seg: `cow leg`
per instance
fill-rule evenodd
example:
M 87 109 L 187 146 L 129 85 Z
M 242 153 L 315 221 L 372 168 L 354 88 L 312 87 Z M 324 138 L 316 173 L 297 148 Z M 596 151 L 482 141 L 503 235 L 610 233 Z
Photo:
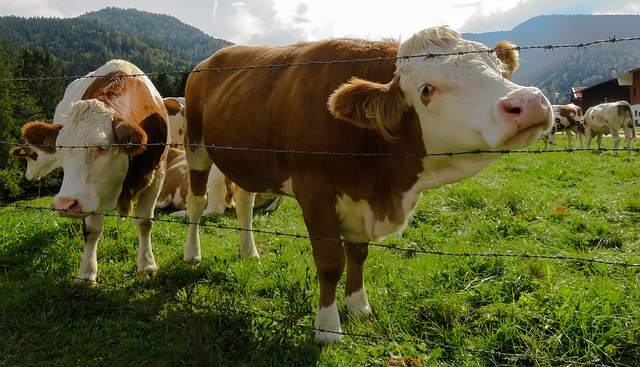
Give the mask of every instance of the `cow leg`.
M 227 202 L 226 198 L 227 194 L 227 186 L 225 183 L 225 176 L 214 164 L 210 170 L 208 178 L 208 192 L 207 199 L 208 203 L 203 215 L 207 215 L 211 213 L 216 213 L 220 214 L 224 213 L 227 208 Z
M 626 145 L 627 143 L 627 149 L 629 153 L 631 153 L 632 145 L 633 134 L 630 128 L 625 128 L 624 130 Z
M 90 215 L 83 220 L 83 234 L 85 245 L 83 259 L 77 275 L 76 282 L 82 282 L 84 281 L 95 282 L 97 277 L 98 264 L 97 261 L 97 243 L 103 231 L 104 226 L 103 217 L 102 215 Z
M 572 149 L 572 135 L 571 131 L 567 129 L 566 131 L 565 129 L 565 134 L 567 138 L 567 149 L 570 150 Z
M 314 340 L 319 344 L 330 344 L 340 339 L 341 335 L 340 319 L 336 302 L 336 293 L 337 285 L 343 273 L 345 264 L 345 251 L 340 240 L 339 219 L 335 207 L 335 200 L 326 200 L 332 195 L 322 194 L 321 190 L 313 189 L 316 185 L 311 184 L 304 193 L 300 193 L 297 198 L 302 210 L 304 220 L 310 237 L 320 290 L 319 304 L 315 322 L 316 335 Z
M 614 150 L 613 154 L 616 155 L 618 154 L 617 148 L 618 150 L 620 142 L 620 137 L 618 131 L 614 129 L 610 128 L 610 129 L 614 144 Z M 599 148 L 600 146 L 600 141 L 599 143 Z
M 135 210 L 137 218 L 135 222 L 138 233 L 139 244 L 137 262 L 138 268 L 137 275 L 141 277 L 148 277 L 156 275 L 158 270 L 152 250 L 151 237 L 154 213 L 154 209 L 162 184 L 164 176 L 156 172 L 155 179 L 139 196 Z
M 199 233 L 199 222 L 204 210 L 206 202 L 205 196 L 207 192 L 208 175 L 212 166 L 212 162 L 208 156 L 206 149 L 201 147 L 189 148 L 186 151 L 186 157 L 189 170 L 189 191 L 187 195 L 187 214 L 189 218 L 189 227 L 184 249 L 184 261 L 193 265 L 198 265 L 201 261 L 201 251 Z
M 240 230 L 240 240 L 239 251 L 242 258 L 259 257 L 255 244 L 253 235 L 252 226 L 253 206 L 255 197 L 255 193 L 251 193 L 241 189 L 239 189 L 236 194 L 236 213 Z
M 346 300 L 345 301 L 348 311 L 355 316 L 360 317 L 368 317 L 372 312 L 368 300 L 364 284 L 364 264 L 368 255 L 368 244 L 345 243 L 344 246 L 345 250 L 347 271 L 345 289 Z

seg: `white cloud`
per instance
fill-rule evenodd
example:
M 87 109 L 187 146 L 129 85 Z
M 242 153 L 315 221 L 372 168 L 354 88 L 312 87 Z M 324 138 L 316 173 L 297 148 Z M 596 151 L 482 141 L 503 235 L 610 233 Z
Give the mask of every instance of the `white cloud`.
M 184 22 L 194 26 L 215 37 L 242 44 L 251 43 L 288 44 L 305 40 L 315 40 L 336 37 L 357 37 L 375 39 L 385 38 L 406 39 L 414 33 L 428 27 L 446 24 L 462 32 L 484 32 L 496 30 L 508 30 L 532 17 L 548 14 L 597 14 L 640 13 L 640 5 L 637 0 L 459 0 L 441 1 L 437 9 L 429 4 L 406 0 L 381 1 L 371 0 L 365 2 L 353 0 L 213 0 L 209 1 L 195 0 L 103 0 L 99 2 L 83 0 L 0 0 L 0 15 L 71 17 L 110 6 L 136 9 L 172 15 Z

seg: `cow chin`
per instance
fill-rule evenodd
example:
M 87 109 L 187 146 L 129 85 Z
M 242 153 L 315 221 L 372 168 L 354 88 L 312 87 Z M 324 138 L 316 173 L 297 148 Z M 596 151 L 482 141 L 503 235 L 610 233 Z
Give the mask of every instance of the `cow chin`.
M 540 126 L 536 126 L 517 131 L 514 135 L 509 138 L 501 145 L 500 149 L 505 150 L 509 150 L 522 148 L 531 144 L 537 141 L 545 130 L 541 124 Z

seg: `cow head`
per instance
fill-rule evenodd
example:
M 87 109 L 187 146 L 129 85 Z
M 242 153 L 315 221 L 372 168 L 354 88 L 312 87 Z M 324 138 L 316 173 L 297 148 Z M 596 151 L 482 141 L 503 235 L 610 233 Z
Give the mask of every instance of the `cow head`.
M 38 139 L 42 141 L 55 141 L 57 146 L 56 157 L 63 167 L 64 177 L 60 191 L 55 198 L 55 207 L 59 215 L 81 218 L 92 212 L 110 211 L 115 208 L 129 164 L 129 157 L 142 153 L 148 136 L 140 127 L 121 120 L 114 110 L 98 100 L 92 99 L 72 103 L 71 112 L 64 125 L 38 123 L 25 128 L 25 140 L 32 144 L 39 144 Z
M 25 145 L 12 148 L 10 152 L 13 155 L 25 159 L 27 163 L 27 167 L 25 177 L 28 181 L 32 181 L 37 180 L 53 171 L 53 170 L 61 166 L 56 158 L 55 153 L 50 153 L 36 146 L 30 146 Z
M 169 128 L 170 144 L 184 144 L 185 140 L 185 127 L 184 104 L 178 98 L 170 97 L 163 98 L 164 105 L 168 113 L 169 119 Z
M 550 103 L 538 89 L 524 87 L 514 84 L 507 78 L 517 67 L 517 53 L 506 50 L 491 52 L 482 44 L 461 39 L 458 33 L 447 27 L 437 27 L 418 32 L 399 47 L 396 75 L 388 84 L 381 84 L 359 79 L 353 79 L 340 87 L 329 97 L 328 106 L 334 116 L 360 126 L 375 129 L 388 140 L 393 141 L 407 111 L 413 110 L 419 119 L 427 153 L 460 152 L 478 150 L 501 150 L 518 148 L 536 141 L 542 132 L 549 129 L 553 123 Z

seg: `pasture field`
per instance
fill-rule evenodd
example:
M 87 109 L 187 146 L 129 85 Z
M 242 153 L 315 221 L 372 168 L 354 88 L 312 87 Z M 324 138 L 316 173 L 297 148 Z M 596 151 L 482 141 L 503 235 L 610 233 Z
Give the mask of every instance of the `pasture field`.
M 153 243 L 160 274 L 150 280 L 135 277 L 137 237 L 132 219 L 107 218 L 99 249 L 99 282 L 93 286 L 73 283 L 83 252 L 81 222 L 57 217 L 51 210 L 6 206 L 0 208 L 0 366 L 541 366 L 636 366 L 640 365 L 640 161 L 638 154 L 581 151 L 537 154 L 515 153 L 503 156 L 472 179 L 425 192 L 404 234 L 371 246 L 366 268 L 366 285 L 374 316 L 366 321 L 348 316 L 341 292 L 338 297 L 344 335 L 342 342 L 323 348 L 313 343 L 318 290 L 309 243 L 298 205 L 289 197 L 275 213 L 253 218 L 261 261 L 243 261 L 238 257 L 236 221 L 229 216 L 208 216 L 202 231 L 203 264 L 195 268 L 182 262 L 182 248 L 187 229 L 186 223 L 159 212 L 154 225 Z M 17 204 L 16 206 L 52 208 L 51 196 Z M 564 136 L 558 135 L 556 147 L 565 147 Z

